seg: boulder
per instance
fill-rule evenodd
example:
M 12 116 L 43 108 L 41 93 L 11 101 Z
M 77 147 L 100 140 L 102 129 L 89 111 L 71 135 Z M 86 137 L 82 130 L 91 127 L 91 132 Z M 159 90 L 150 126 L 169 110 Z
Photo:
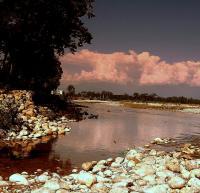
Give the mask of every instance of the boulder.
M 18 184 L 25 185 L 29 185 L 29 183 L 26 178 L 22 175 L 18 173 L 17 173 L 15 174 L 14 174 L 9 177 L 9 181 L 12 182 L 14 182 Z

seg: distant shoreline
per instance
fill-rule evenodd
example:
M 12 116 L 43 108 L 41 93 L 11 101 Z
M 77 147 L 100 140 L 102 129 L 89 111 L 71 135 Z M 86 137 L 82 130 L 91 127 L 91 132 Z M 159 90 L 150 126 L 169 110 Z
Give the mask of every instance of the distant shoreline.
M 118 106 L 122 106 L 137 109 L 149 109 L 160 110 L 171 111 L 189 113 L 200 114 L 200 105 L 194 104 L 183 104 L 177 103 L 153 102 L 142 102 L 124 101 L 114 101 L 98 100 L 80 99 L 76 100 L 72 100 L 76 103 L 102 103 L 107 105 Z

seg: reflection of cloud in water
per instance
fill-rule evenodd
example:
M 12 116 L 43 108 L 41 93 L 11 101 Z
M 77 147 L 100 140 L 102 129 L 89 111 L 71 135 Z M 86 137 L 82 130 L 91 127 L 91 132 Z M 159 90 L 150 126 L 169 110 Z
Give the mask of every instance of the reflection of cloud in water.
M 137 110 L 119 111 L 119 107 L 108 107 L 112 111 L 107 113 L 108 106 L 101 104 L 95 104 L 91 110 L 95 110 L 100 115 L 98 120 L 86 120 L 78 123 L 74 123 L 72 131 L 69 135 L 63 137 L 57 140 L 53 147 L 55 153 L 61 157 L 74 157 L 74 159 L 81 159 L 80 156 L 84 157 L 90 156 L 93 154 L 97 157 L 101 154 L 107 154 L 109 157 L 109 154 L 123 151 L 123 150 L 134 145 L 141 145 L 147 143 L 152 139 L 156 137 L 176 137 L 182 134 L 182 133 L 197 132 L 199 128 L 193 126 L 194 124 L 199 126 L 200 122 L 198 116 L 189 114 L 177 113 L 160 111 L 146 110 Z

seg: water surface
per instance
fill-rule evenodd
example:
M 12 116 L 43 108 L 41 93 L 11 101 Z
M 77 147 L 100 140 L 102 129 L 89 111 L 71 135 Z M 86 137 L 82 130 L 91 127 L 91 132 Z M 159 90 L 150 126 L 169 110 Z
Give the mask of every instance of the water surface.
M 0 158 L 0 168 L 7 168 L 7 171 L 33 171 L 38 168 L 46 170 L 48 168 L 54 170 L 58 167 L 64 168 L 64 170 L 69 171 L 75 167 L 79 167 L 81 163 L 87 161 L 105 159 L 110 157 L 119 156 L 125 149 L 135 146 L 148 144 L 154 137 L 168 137 L 179 138 L 186 135 L 187 136 L 192 134 L 197 136 L 200 132 L 200 122 L 199 115 L 186 113 L 154 110 L 131 109 L 120 106 L 110 106 L 106 104 L 101 104 L 97 103 L 95 104 L 89 104 L 89 107 L 88 111 L 99 115 L 99 119 L 87 119 L 79 122 L 71 123 L 72 131 L 68 134 L 49 141 L 45 143 L 41 143 L 35 146 L 31 152 L 30 157 L 25 159 L 17 160 L 1 155 Z

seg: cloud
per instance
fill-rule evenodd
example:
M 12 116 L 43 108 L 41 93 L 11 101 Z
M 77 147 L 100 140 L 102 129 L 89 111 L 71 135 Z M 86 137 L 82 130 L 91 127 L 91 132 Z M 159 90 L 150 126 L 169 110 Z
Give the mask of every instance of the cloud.
M 173 63 L 168 63 L 157 56 L 152 55 L 148 52 L 144 52 L 137 54 L 135 51 L 131 50 L 127 53 L 123 52 L 115 52 L 107 54 L 83 49 L 75 54 L 67 53 L 62 57 L 60 58 L 64 72 L 62 80 L 62 84 L 66 84 L 70 82 L 76 83 L 91 82 L 106 82 L 119 84 L 124 85 L 129 83 L 143 85 L 174 85 L 185 84 L 193 86 L 200 86 L 200 61 L 185 61 Z

